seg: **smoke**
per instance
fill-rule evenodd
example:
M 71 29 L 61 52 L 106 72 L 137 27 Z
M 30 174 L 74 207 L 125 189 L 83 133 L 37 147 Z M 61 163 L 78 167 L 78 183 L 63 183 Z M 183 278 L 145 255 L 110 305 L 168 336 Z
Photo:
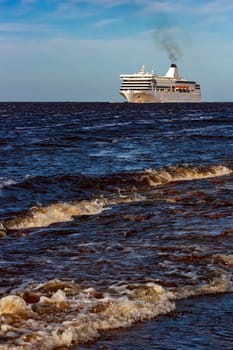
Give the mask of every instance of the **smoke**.
M 180 45 L 178 41 L 175 37 L 175 30 L 173 30 L 169 28 L 165 29 L 156 29 L 155 32 L 155 37 L 156 43 L 159 47 L 162 50 L 166 52 L 171 62 L 174 62 L 178 60 L 182 55 L 182 51 Z

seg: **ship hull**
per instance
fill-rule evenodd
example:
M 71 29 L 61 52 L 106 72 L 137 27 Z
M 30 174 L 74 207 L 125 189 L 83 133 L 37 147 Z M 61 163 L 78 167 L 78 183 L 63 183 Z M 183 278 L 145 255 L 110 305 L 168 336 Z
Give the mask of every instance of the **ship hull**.
M 188 93 L 190 94 L 179 92 L 174 92 L 158 93 L 154 91 L 122 91 L 121 89 L 120 93 L 128 102 L 135 103 L 173 103 L 177 102 L 182 103 L 188 103 L 188 102 L 192 103 L 196 103 L 201 102 L 201 97 L 199 93 Z

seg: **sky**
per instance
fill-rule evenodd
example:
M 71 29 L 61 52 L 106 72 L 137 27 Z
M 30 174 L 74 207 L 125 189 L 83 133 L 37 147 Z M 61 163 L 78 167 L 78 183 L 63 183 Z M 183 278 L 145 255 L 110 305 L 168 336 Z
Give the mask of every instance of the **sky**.
M 143 63 L 148 71 L 164 75 L 171 63 L 176 63 L 181 76 L 189 80 L 194 80 L 201 84 L 203 102 L 233 101 L 233 0 L 84 0 L 0 0 L 0 101 L 124 101 L 119 94 L 120 75 L 138 72 Z

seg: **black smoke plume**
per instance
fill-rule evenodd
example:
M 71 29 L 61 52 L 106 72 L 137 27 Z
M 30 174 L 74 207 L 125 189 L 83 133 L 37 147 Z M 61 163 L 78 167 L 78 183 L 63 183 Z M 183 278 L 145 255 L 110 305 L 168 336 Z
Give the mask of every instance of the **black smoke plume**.
M 168 29 L 156 29 L 155 32 L 155 37 L 156 43 L 160 49 L 166 52 L 171 62 L 176 62 L 182 56 L 182 52 L 179 43 L 175 37 L 175 35 L 170 28 Z

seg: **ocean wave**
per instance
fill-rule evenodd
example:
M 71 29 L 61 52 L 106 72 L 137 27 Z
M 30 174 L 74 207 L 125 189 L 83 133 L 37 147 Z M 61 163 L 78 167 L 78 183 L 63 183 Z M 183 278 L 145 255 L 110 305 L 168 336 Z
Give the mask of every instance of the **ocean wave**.
M 188 181 L 212 178 L 232 174 L 232 169 L 221 165 L 201 167 L 175 166 L 163 168 L 158 170 L 154 169 L 147 169 L 141 172 L 112 175 L 108 177 L 96 179 L 96 181 L 87 179 L 88 184 L 95 184 L 95 189 L 98 189 L 98 195 L 93 199 L 68 202 L 62 201 L 45 206 L 37 205 L 24 212 L 17 215 L 16 217 L 0 221 L 0 235 L 5 236 L 7 231 L 12 230 L 29 229 L 39 227 L 45 227 L 55 223 L 71 221 L 75 216 L 90 215 L 94 215 L 99 214 L 115 205 L 144 201 L 148 198 L 147 194 L 150 187 L 154 187 L 180 181 Z M 81 179 L 85 182 L 85 178 Z
M 232 174 L 232 169 L 222 165 L 211 166 L 207 167 L 192 167 L 186 166 L 180 165 L 182 166 L 167 167 L 163 169 L 158 170 L 152 169 L 147 169 L 142 175 L 142 179 L 147 182 L 151 186 L 155 186 L 166 183 L 177 181 L 187 181 L 201 179 L 205 179 L 217 177 Z
M 162 287 L 154 283 L 127 287 L 120 294 L 116 291 L 99 292 L 93 288 L 83 289 L 80 285 L 70 282 L 63 282 L 59 280 L 52 280 L 44 284 L 40 284 L 32 287 L 13 295 L 9 295 L 0 299 L 0 314 L 2 322 L 0 333 L 1 337 L 7 339 L 7 344 L 1 344 L 1 349 L 8 350 L 13 349 L 17 350 L 42 349 L 48 350 L 64 346 L 69 347 L 75 344 L 85 343 L 98 337 L 102 331 L 131 326 L 135 322 L 153 318 L 161 314 L 165 314 L 175 309 L 175 303 L 169 299 L 169 293 Z
M 45 227 L 55 223 L 71 221 L 74 216 L 89 215 L 94 215 L 100 213 L 104 210 L 103 205 L 100 201 L 94 200 L 89 201 L 85 201 L 70 203 L 65 202 L 52 204 L 44 207 L 39 205 L 33 207 L 27 211 L 18 215 L 14 218 L 3 221 L 0 224 L 0 231 L 5 229 L 9 230 L 16 230 L 28 228 Z
M 105 291 L 99 291 L 93 287 L 85 288 L 78 284 L 71 281 L 64 281 L 57 279 L 51 280 L 44 283 L 29 285 L 24 289 L 19 289 L 12 294 L 0 298 L 0 308 L 1 326 L 0 333 L 1 339 L 8 341 L 0 345 L 2 350 L 25 350 L 42 349 L 49 350 L 59 347 L 68 347 L 89 342 L 99 337 L 101 332 L 124 327 L 130 327 L 136 322 L 141 322 L 171 312 L 176 308 L 175 301 L 201 295 L 222 293 L 232 291 L 232 285 L 227 274 L 222 273 L 220 278 L 211 280 L 207 283 L 200 285 L 185 286 L 177 288 L 165 288 L 161 285 L 153 282 L 112 285 Z
M 12 179 L 11 179 L 0 177 L 0 190 L 4 188 L 5 187 L 6 187 L 16 184 L 16 182 Z

